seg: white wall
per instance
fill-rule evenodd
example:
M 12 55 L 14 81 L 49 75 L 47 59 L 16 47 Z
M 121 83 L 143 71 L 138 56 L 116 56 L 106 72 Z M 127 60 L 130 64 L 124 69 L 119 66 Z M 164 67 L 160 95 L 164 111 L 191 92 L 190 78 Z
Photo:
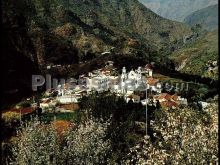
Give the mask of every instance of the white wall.
M 60 96 L 62 97 L 57 97 L 57 101 L 58 101 L 63 104 L 72 103 L 78 103 L 78 98 L 77 98 L 73 96 L 72 97 L 70 96 Z

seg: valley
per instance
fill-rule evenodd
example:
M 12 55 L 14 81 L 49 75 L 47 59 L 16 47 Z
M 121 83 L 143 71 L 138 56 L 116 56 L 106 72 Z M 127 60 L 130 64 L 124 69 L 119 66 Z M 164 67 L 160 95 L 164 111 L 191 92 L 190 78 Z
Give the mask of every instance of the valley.
M 219 161 L 217 156 L 218 122 L 218 59 L 218 26 L 216 22 L 216 0 L 177 1 L 173 0 L 72 0 L 10 0 L 2 2 L 2 47 L 3 51 L 0 61 L 2 79 L 0 115 L 1 127 L 0 136 L 2 158 L 0 164 L 49 164 L 53 165 L 64 164 L 175 164 L 199 164 L 210 163 L 215 164 Z M 213 11 L 210 5 L 215 5 Z

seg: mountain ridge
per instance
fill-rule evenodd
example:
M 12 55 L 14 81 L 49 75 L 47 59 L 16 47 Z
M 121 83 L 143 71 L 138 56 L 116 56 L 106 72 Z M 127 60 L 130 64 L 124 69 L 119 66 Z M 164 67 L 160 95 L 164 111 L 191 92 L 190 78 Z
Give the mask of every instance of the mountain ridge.
M 183 22 L 184 18 L 194 12 L 203 8 L 207 7 L 211 5 L 218 4 L 218 0 L 185 0 L 181 1 L 175 0 L 138 0 L 142 3 L 147 7 L 151 9 L 151 10 L 165 18 L 178 21 Z
M 132 49 L 136 46 L 129 46 L 128 43 L 130 39 L 137 40 L 139 47 L 146 47 L 146 49 L 150 49 L 157 50 L 168 45 L 177 40 L 182 40 L 183 37 L 191 32 L 190 28 L 180 23 L 164 19 L 145 7 L 136 0 L 122 1 L 115 0 L 111 2 L 107 1 L 88 0 L 82 1 L 70 1 L 50 0 L 46 1 L 40 0 L 39 1 L 33 0 L 25 1 L 27 0 L 20 0 L 17 2 L 9 2 L 5 4 L 5 20 L 7 25 L 20 27 L 16 22 L 19 14 L 21 15 L 27 30 L 27 34 L 33 43 L 37 55 L 34 59 L 43 64 L 50 59 L 53 55 L 61 58 L 57 59 L 63 61 L 63 57 L 59 56 L 65 51 L 68 57 L 68 49 L 72 50 L 72 56 L 75 56 L 76 60 L 72 60 L 77 62 L 77 56 L 81 56 L 84 52 L 99 53 L 108 50 L 112 47 L 118 47 L 121 53 L 131 53 L 128 49 Z M 51 46 L 56 45 L 61 49 L 53 51 L 55 49 L 46 49 Z M 95 51 L 95 47 L 99 47 L 99 51 Z M 11 18 L 15 20 L 15 23 L 11 22 Z M 12 12 L 16 13 L 15 15 L 11 14 Z M 52 61 L 51 62 L 55 62 L 58 60 Z
M 205 8 L 199 10 L 195 12 L 194 12 L 188 16 L 183 21 L 191 26 L 195 26 L 193 25 L 199 24 L 205 29 L 209 31 L 210 31 L 214 30 L 218 28 L 218 6 L 217 4 L 215 5 L 209 6 Z
M 3 1 L 3 24 L 6 44 L 5 49 L 7 53 L 3 56 L 4 58 L 2 62 L 7 65 L 4 69 L 4 77 L 7 81 L 4 82 L 6 92 L 12 89 L 19 89 L 20 93 L 29 90 L 31 93 L 31 75 L 34 74 L 44 73 L 46 66 L 59 64 L 64 65 L 72 65 L 87 61 L 99 56 L 103 52 L 108 51 L 115 47 L 115 51 L 120 55 L 124 54 L 148 60 L 160 56 L 157 52 L 161 49 L 171 45 L 177 41 L 182 41 L 185 35 L 191 35 L 191 29 L 187 26 L 181 23 L 171 21 L 163 18 L 154 13 L 136 0 L 115 0 L 110 3 L 110 1 L 86 0 L 80 1 L 74 0 L 70 1 L 66 0 L 21 0 L 13 1 Z M 22 62 L 17 63 L 12 60 L 16 57 L 20 61 L 25 58 L 26 66 L 22 65 Z M 13 75 L 20 75 L 17 78 Z M 9 84 L 15 81 L 18 83 Z M 14 70 L 13 74 L 10 71 Z

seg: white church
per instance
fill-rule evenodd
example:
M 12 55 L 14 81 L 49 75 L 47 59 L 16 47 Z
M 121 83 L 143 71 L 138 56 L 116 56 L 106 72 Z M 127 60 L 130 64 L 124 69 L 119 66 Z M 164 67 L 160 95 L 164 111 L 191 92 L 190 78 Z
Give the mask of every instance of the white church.
M 87 86 L 82 89 L 78 86 L 76 87 L 81 89 L 68 89 L 59 89 L 60 93 L 58 100 L 61 102 L 78 102 L 78 101 L 81 97 L 80 98 L 80 93 L 84 93 L 86 92 L 88 94 L 93 91 L 101 92 L 109 90 L 113 93 L 115 93 L 120 96 L 129 97 L 133 96 L 134 95 L 134 91 L 145 91 L 147 87 L 149 90 L 149 86 L 147 86 L 147 80 L 145 76 L 142 76 L 143 73 L 147 73 L 147 77 L 152 77 L 152 70 L 150 69 L 143 71 L 142 71 L 141 67 L 138 67 L 138 69 L 127 72 L 125 67 L 122 67 L 122 72 L 120 76 L 115 76 L 103 74 L 102 72 L 98 71 L 94 73 L 88 72 L 88 76 L 84 77 L 86 81 L 86 85 Z M 134 96 L 135 100 L 138 100 L 136 96 Z M 77 93 L 76 93 L 72 91 L 77 91 Z

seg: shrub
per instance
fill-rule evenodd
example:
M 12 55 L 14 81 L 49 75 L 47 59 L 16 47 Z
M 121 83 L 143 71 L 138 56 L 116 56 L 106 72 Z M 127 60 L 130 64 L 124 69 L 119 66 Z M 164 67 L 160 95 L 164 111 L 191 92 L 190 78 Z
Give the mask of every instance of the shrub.
M 2 118 L 6 123 L 10 123 L 18 121 L 20 118 L 20 114 L 16 112 L 7 112 L 2 114 Z
M 60 27 L 57 27 L 54 31 L 55 34 L 59 36 L 66 37 L 72 36 L 73 35 L 77 33 L 77 31 L 75 27 L 70 23 L 66 23 L 66 24 Z
M 18 108 L 24 108 L 32 106 L 30 105 L 32 104 L 28 101 L 23 101 L 19 103 L 15 106 Z

